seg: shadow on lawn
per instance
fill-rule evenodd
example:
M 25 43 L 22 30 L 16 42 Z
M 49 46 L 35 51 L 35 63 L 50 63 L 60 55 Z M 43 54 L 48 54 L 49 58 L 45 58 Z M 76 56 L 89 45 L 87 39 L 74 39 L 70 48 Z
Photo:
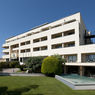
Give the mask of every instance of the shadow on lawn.
M 30 85 L 30 86 L 17 89 L 15 89 L 11 91 L 7 91 L 8 89 L 8 87 L 0 87 L 0 95 L 21 95 L 25 92 L 27 92 L 32 89 L 36 89 L 40 86 L 38 85 Z M 31 95 L 44 95 L 42 94 L 30 94 Z M 27 95 L 27 94 L 26 93 L 26 95 Z M 29 95 L 29 94 L 28 94 L 28 95 Z

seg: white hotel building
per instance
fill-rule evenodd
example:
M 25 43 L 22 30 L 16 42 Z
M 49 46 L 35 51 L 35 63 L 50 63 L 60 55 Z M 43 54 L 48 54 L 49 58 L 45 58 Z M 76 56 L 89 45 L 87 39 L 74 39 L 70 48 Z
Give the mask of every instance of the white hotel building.
M 90 34 L 86 29 L 81 16 L 80 13 L 77 13 L 72 15 L 61 19 L 50 23 L 47 23 L 45 24 L 32 29 L 27 32 L 24 33 L 7 39 L 5 43 L 4 45 L 3 43 L 3 49 L 4 47 L 3 54 L 4 52 L 3 58 L 7 59 L 6 60 L 6 61 L 15 60 L 23 61 L 23 59 L 33 56 L 48 56 L 56 54 L 62 55 L 66 60 L 67 61 L 65 65 L 68 67 L 68 71 L 73 68 L 73 70 L 75 69 L 78 71 L 79 70 L 81 75 L 85 72 L 84 69 L 84 68 L 88 70 L 89 72 L 89 68 L 93 69 L 94 68 L 91 68 L 95 66 L 95 44 L 92 43 L 91 38 L 92 37 L 94 37 L 94 35 L 90 35 Z M 80 69 L 77 69 L 75 68 L 79 68 Z

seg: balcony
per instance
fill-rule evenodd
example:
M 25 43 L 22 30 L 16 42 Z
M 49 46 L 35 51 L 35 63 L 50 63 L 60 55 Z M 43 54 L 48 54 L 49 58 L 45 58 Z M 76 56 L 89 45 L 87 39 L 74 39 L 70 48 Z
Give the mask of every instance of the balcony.
M 67 66 L 86 66 L 95 67 L 95 63 L 79 63 L 77 62 L 69 63 L 68 62 L 64 64 Z
M 18 50 L 20 48 L 18 47 L 14 48 L 11 50 Z
M 90 53 L 92 54 L 88 53 L 85 53 L 87 54 L 82 54 L 82 62 L 85 63 L 95 63 L 95 53 Z
M 34 39 L 33 38 L 33 43 L 37 43 L 45 41 L 48 39 L 47 36 L 45 36 L 40 38 Z
M 4 49 L 2 52 L 4 53 L 9 52 L 9 49 Z
M 10 47 L 6 44 L 8 43 L 6 43 L 1 46 L 4 48 Z
M 23 52 L 25 53 L 20 53 L 20 56 L 18 57 L 31 57 L 32 55 L 32 53 L 30 52 Z
M 75 34 L 71 35 L 61 37 L 54 39 L 51 40 L 52 45 L 53 44 L 57 44 L 58 42 L 62 43 L 73 42 L 75 41 Z
M 75 46 L 75 42 L 73 41 L 74 42 L 70 42 L 64 43 L 64 48 L 69 47 L 74 47 Z
M 64 58 L 65 58 L 67 63 L 73 63 L 77 62 L 77 54 L 73 54 L 75 55 L 65 55 Z
M 11 57 L 8 55 L 3 55 L 2 58 L 6 58 L 4 59 L 9 58 Z
M 85 53 L 81 55 L 81 62 L 76 62 L 78 61 L 74 62 L 69 62 L 67 61 L 65 65 L 70 66 L 95 66 L 95 53 Z M 70 60 L 72 59 L 71 57 Z M 74 57 L 74 59 L 75 59 L 75 58 Z
M 33 49 L 35 47 L 39 47 L 44 46 L 50 43 L 49 42 L 48 40 L 44 40 L 46 41 L 42 41 L 35 43 L 33 43 Z

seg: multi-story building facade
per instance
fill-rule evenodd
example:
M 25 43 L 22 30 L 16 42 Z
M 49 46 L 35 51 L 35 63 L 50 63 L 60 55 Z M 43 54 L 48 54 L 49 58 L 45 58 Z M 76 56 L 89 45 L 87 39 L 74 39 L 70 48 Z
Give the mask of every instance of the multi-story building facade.
M 28 57 L 35 56 L 48 56 L 56 54 L 62 55 L 66 60 L 67 61 L 65 65 L 68 66 L 78 66 L 80 67 L 80 72 L 82 75 L 83 67 L 84 66 L 95 66 L 95 64 L 92 62 L 95 62 L 95 44 L 90 44 L 92 43 L 90 37 L 89 31 L 88 33 L 84 24 L 81 16 L 80 13 L 77 13 L 72 15 L 61 19 L 53 22 L 51 23 L 47 23 L 45 24 L 32 29 L 31 30 L 27 32 L 10 38 L 6 40 L 5 44 L 3 44 L 3 48 L 5 48 L 3 51 L 4 54 L 6 54 L 2 56 L 7 60 L 5 61 L 16 60 L 23 61 L 23 59 Z

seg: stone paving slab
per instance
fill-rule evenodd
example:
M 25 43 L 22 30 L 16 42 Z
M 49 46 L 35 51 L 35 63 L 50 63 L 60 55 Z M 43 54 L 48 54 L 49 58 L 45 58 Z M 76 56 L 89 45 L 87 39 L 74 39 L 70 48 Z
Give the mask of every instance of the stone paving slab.
M 22 73 L 0 73 L 0 76 L 46 76 L 44 74 L 38 73 L 30 73 L 32 74 L 28 73 L 30 74 Z

